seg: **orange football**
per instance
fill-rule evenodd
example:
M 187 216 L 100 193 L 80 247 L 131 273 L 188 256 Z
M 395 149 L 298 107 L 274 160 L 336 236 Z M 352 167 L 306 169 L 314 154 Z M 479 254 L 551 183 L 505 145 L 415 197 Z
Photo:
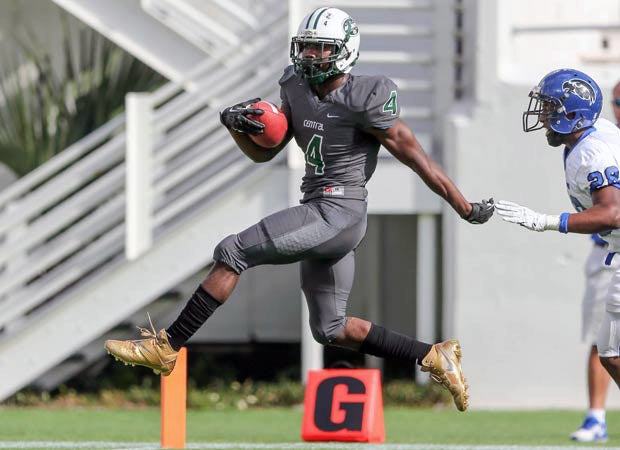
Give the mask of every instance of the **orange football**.
M 280 108 L 272 103 L 267 101 L 260 101 L 251 105 L 250 108 L 256 108 L 261 109 L 265 112 L 261 115 L 248 115 L 248 117 L 264 124 L 265 126 L 263 134 L 257 135 L 249 135 L 252 140 L 259 146 L 267 148 L 273 148 L 278 146 L 283 140 L 287 132 L 288 126 L 287 118 Z

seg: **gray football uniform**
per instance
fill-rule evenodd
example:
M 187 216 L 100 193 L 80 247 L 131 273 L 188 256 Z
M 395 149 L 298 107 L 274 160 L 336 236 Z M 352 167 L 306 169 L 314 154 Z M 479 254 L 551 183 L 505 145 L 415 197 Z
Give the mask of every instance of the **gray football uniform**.
M 346 320 L 346 305 L 354 278 L 354 252 L 366 232 L 366 184 L 376 168 L 379 143 L 376 138 L 363 130 L 371 128 L 389 129 L 399 117 L 396 85 L 384 76 L 350 76 L 348 82 L 322 99 L 318 98 L 306 81 L 294 73 L 290 65 L 280 80 L 282 101 L 290 110 L 289 125 L 293 130 L 295 140 L 305 154 L 306 169 L 301 188 L 303 195 L 301 205 L 278 212 L 265 218 L 255 225 L 237 234 L 227 237 L 215 248 L 214 259 L 223 262 L 239 273 L 251 267 L 264 264 L 285 264 L 301 261 L 301 285 L 309 306 L 311 328 L 316 341 L 329 344 L 343 330 Z
M 310 89 L 307 82 L 294 73 L 293 66 L 288 66 L 280 80 L 282 103 L 288 106 L 290 112 L 289 125 L 293 127 L 295 141 L 305 154 L 306 170 L 301 189 L 305 196 L 322 188 L 342 186 L 363 188 L 374 172 L 377 162 L 377 156 L 380 145 L 375 137 L 362 130 L 371 128 L 388 129 L 397 121 L 400 112 L 397 100 L 397 86 L 389 79 L 382 76 L 351 76 L 346 84 L 321 99 Z M 337 191 L 333 196 L 340 196 Z

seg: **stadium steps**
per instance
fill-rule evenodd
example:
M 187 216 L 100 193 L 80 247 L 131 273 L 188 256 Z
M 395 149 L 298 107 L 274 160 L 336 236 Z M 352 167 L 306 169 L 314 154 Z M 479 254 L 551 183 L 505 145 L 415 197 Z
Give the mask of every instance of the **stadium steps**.
M 107 332 L 80 348 L 74 353 L 39 377 L 31 384 L 34 388 L 44 391 L 50 391 L 90 367 L 95 366 L 93 372 L 100 368 L 98 362 L 107 355 L 101 343 L 108 339 L 135 339 L 139 337 L 136 328 L 136 324 L 144 328 L 150 328 L 147 318 L 147 311 L 153 318 L 167 315 L 178 308 L 178 303 L 185 297 L 179 292 L 170 292 L 151 303 L 145 309 L 127 317 Z
M 184 75 L 202 62 L 206 56 L 204 52 L 149 14 L 142 8 L 140 2 L 133 0 L 116 0 L 112 2 L 96 0 L 53 0 L 56 4 L 88 25 L 172 81 L 178 81 L 184 78 Z
M 208 58 L 217 54 L 221 48 L 241 48 L 248 35 L 254 30 L 262 30 L 262 17 L 269 13 L 282 11 L 286 4 L 279 0 L 239 0 L 232 2 L 225 0 L 116 0 L 112 2 L 103 2 L 99 0 L 52 0 L 59 6 L 85 23 L 170 80 L 176 82 L 187 82 L 186 89 L 193 90 L 192 80 L 187 80 L 187 75 Z
M 286 172 L 273 176 L 274 171 L 282 171 L 283 155 L 269 163 L 255 164 L 244 156 L 219 122 L 218 112 L 221 107 L 239 99 L 257 95 L 266 98 L 277 98 L 277 81 L 286 62 L 285 47 L 274 47 L 273 42 L 286 42 L 287 20 L 285 11 L 273 12 L 263 23 L 270 31 L 238 48 L 222 46 L 178 82 L 165 85 L 149 96 L 153 110 L 152 249 L 132 261 L 125 256 L 125 126 L 125 116 L 121 115 L 0 192 L 0 368 L 6 375 L 0 385 L 0 401 L 33 382 L 64 361 L 57 373 L 42 379 L 41 384 L 48 387 L 95 360 L 104 335 L 211 262 L 212 249 L 222 238 L 253 223 L 275 208 L 288 207 L 288 188 Z M 268 61 L 263 65 L 250 64 L 258 52 Z M 192 93 L 184 88 L 191 82 L 196 89 Z
M 247 227 L 266 214 L 264 197 L 266 193 L 277 199 L 282 189 L 277 180 L 283 178 L 273 176 L 273 168 L 269 165 L 248 168 L 246 161 L 238 161 L 232 165 L 251 170 L 226 187 L 222 187 L 204 202 L 204 206 L 159 235 L 153 248 L 136 261 L 127 261 L 122 254 L 117 254 L 106 263 L 99 266 L 96 275 L 83 279 L 58 298 L 47 302 L 20 319 L 22 323 L 12 322 L 13 327 L 0 338 L 0 369 L 7 375 L 0 386 L 0 398 L 4 398 L 43 375 L 46 371 L 75 354 L 86 345 L 101 345 L 103 335 L 179 283 L 189 274 L 197 272 L 211 262 L 211 251 L 219 241 L 233 230 Z

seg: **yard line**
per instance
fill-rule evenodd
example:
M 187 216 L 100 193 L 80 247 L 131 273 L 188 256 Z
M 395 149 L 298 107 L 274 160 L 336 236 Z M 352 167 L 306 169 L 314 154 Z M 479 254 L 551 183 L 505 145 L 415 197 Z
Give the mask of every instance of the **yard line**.
M 160 449 L 160 444 L 153 442 L 128 442 L 94 441 L 75 442 L 67 441 L 0 441 L 0 449 L 18 449 L 23 450 L 46 449 L 85 449 L 152 450 Z M 211 442 L 209 443 L 188 443 L 185 448 L 197 450 L 226 450 L 233 449 L 256 450 L 349 450 L 359 448 L 359 443 L 260 443 L 226 442 L 217 443 Z M 579 449 L 583 450 L 583 446 L 570 445 L 564 446 L 533 446 L 511 445 L 466 445 L 448 444 L 444 445 L 438 444 L 364 444 L 364 450 L 562 450 Z M 620 447 L 605 447 L 605 450 L 620 450 Z

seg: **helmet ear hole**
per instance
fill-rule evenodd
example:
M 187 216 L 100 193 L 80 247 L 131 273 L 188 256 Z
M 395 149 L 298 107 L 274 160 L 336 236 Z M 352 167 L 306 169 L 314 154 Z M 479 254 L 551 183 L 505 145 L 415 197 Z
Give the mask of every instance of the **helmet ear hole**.
M 342 51 L 344 51 L 345 57 L 345 59 L 347 59 L 351 56 L 351 52 L 346 44 L 344 44 L 342 48 Z

